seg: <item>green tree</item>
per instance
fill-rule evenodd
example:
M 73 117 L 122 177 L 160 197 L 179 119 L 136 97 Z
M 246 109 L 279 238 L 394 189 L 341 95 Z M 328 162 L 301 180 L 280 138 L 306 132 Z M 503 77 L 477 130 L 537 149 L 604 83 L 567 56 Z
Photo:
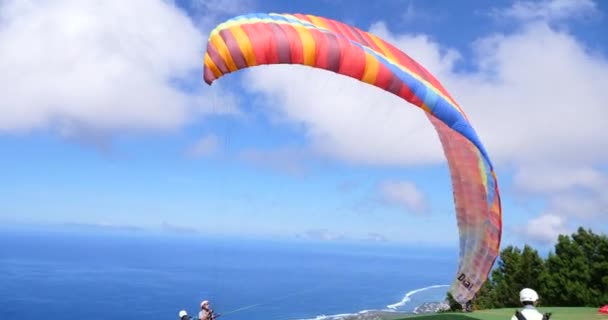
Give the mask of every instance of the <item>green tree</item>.
M 548 303 L 561 306 L 596 306 L 608 302 L 608 237 L 597 235 L 580 227 L 577 232 L 570 237 L 561 234 L 555 247 L 555 253 L 550 253 L 546 263 L 547 271 L 545 293 Z
M 495 294 L 495 289 L 494 291 L 495 286 L 493 281 L 490 276 L 486 282 L 482 286 L 476 295 L 475 299 L 473 301 L 473 308 L 476 310 L 491 309 L 497 307 L 495 303 L 497 300 Z
M 538 251 L 527 245 L 525 245 L 523 251 L 513 246 L 508 246 L 501 251 L 497 268 L 493 270 L 490 281 L 487 282 L 479 293 L 476 301 L 478 308 L 492 308 L 515 307 L 520 306 L 519 295 L 519 291 L 526 287 L 533 288 L 537 290 L 545 286 L 542 282 L 546 273 L 543 259 L 539 256 Z
M 446 299 L 450 308 L 450 310 L 455 312 L 458 311 L 462 311 L 462 305 L 454 299 L 451 293 L 449 292 L 448 291 Z
M 517 248 L 513 246 L 508 246 L 501 251 L 498 263 L 498 267 L 492 272 L 492 278 L 495 284 L 494 289 L 495 306 L 500 308 L 518 306 L 519 302 L 517 298 L 518 288 L 518 281 L 517 276 L 521 258 L 521 251 Z
M 587 305 L 592 306 L 606 303 L 608 300 L 608 236 L 595 234 L 590 230 L 579 228 L 577 233 L 571 235 L 574 241 L 582 250 L 584 254 L 584 258 L 589 267 L 588 286 L 590 298 Z
M 517 286 L 516 288 L 517 294 L 517 304 L 520 305 L 519 298 L 519 291 L 524 288 L 531 288 L 537 290 L 542 298 L 542 290 L 545 286 L 544 281 L 546 278 L 546 273 L 545 262 L 539 255 L 538 251 L 527 245 L 525 245 L 521 255 L 520 262 L 516 276 L 516 283 L 513 284 Z
M 507 246 L 501 252 L 496 266 L 492 271 L 489 278 L 480 289 L 473 301 L 473 309 L 480 309 L 514 307 L 520 306 L 519 291 L 526 287 L 535 289 L 539 293 L 541 305 L 562 306 L 598 306 L 608 302 L 608 236 L 595 234 L 590 230 L 579 228 L 577 232 L 570 236 L 560 235 L 555 246 L 555 252 L 551 252 L 546 260 L 542 259 L 537 250 L 526 244 L 522 250 L 513 246 Z M 454 310 L 460 310 L 461 306 L 448 296 L 448 300 Z

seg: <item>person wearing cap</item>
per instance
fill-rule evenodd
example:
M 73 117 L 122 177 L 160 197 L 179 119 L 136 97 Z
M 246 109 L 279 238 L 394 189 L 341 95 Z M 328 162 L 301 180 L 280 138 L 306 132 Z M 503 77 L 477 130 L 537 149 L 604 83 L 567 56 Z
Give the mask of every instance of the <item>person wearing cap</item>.
M 190 318 L 185 310 L 181 310 L 178 315 L 180 320 L 191 320 L 191 316 Z
M 510 320 L 548 320 L 550 315 L 549 313 L 544 315 L 539 312 L 536 307 L 539 298 L 537 292 L 534 290 L 529 288 L 525 288 L 520 291 L 520 301 L 523 306 L 522 310 L 516 312 L 516 316 L 515 314 Z
M 206 299 L 200 303 L 201 311 L 199 311 L 199 320 L 213 320 L 217 317 L 213 312 L 213 310 L 209 308 L 209 303 Z

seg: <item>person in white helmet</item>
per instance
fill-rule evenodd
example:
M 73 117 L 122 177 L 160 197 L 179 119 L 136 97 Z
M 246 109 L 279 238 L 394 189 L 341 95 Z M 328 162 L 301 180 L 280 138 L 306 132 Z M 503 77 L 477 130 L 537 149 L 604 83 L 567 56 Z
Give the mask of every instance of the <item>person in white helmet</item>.
M 539 299 L 537 292 L 534 290 L 529 288 L 525 288 L 520 291 L 520 301 L 523 305 L 523 309 L 516 312 L 516 314 L 510 320 L 548 320 L 551 314 L 546 314 L 544 315 L 538 311 L 536 307 Z
M 209 307 L 209 301 L 205 300 L 200 303 L 201 310 L 199 313 L 199 320 L 213 320 L 215 319 L 220 316 L 213 313 L 215 312 Z
M 178 315 L 180 320 L 191 320 L 191 316 L 190 318 L 189 316 L 185 310 L 181 310 Z

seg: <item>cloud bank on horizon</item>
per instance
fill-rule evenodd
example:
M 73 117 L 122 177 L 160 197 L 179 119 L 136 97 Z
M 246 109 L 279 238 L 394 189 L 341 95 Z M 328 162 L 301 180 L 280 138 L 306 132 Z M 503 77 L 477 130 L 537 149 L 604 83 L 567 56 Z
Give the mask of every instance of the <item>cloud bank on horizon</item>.
M 42 2 L 5 1 L 0 4 L 0 91 L 4 101 L 0 107 L 0 134 L 15 135 L 49 130 L 60 136 L 71 137 L 93 132 L 112 136 L 137 132 L 144 134 L 180 130 L 198 119 L 211 116 L 242 117 L 249 103 L 261 108 L 273 123 L 297 128 L 305 140 L 305 147 L 296 150 L 283 147 L 238 150 L 238 159 L 299 175 L 309 158 L 328 158 L 354 165 L 374 167 L 436 167 L 446 163 L 437 135 L 420 110 L 381 90 L 345 77 L 300 66 L 257 67 L 240 73 L 238 88 L 220 80 L 211 89 L 202 85 L 201 74 L 205 40 L 212 27 L 226 17 L 252 11 L 257 5 L 252 1 L 230 1 L 228 6 L 205 0 L 191 1 L 186 9 L 170 1 L 106 1 L 93 4 L 72 0 Z M 398 31 L 385 21 L 372 21 L 366 29 L 402 49 L 437 77 L 467 113 L 498 169 L 499 183 L 513 182 L 501 190 L 504 198 L 523 203 L 537 199 L 545 201 L 542 209 L 512 218 L 504 209 L 505 232 L 542 243 L 552 242 L 559 233 L 568 232 L 578 225 L 593 226 L 596 219 L 608 217 L 608 139 L 604 129 L 608 124 L 608 65 L 606 50 L 588 45 L 568 25 L 583 19 L 603 19 L 602 13 L 594 1 L 555 0 L 551 1 L 516 1 L 507 7 L 486 9 L 483 13 L 498 23 L 514 26 L 506 31 L 481 32 L 468 48 L 451 47 L 440 42 L 431 34 Z M 379 184 L 375 193 L 381 201 L 418 215 L 429 214 L 434 206 L 414 181 L 392 179 Z M 201 136 L 184 152 L 195 160 L 222 152 L 222 142 L 214 133 Z M 409 21 L 429 16 L 421 9 L 414 10 L 411 4 L 404 11 Z M 306 234 L 331 239 L 342 238 L 326 230 Z

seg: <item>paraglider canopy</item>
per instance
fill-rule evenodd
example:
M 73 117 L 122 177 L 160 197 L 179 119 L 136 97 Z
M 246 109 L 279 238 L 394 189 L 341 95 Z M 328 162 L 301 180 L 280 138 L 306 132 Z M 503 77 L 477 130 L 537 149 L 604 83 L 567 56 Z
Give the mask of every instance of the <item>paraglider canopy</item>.
M 341 22 L 322 17 L 303 14 L 252 13 L 235 17 L 216 26 L 210 33 L 204 60 L 204 81 L 209 85 L 226 74 L 251 67 L 263 65 L 294 64 L 333 72 L 342 76 L 347 76 L 395 95 L 424 111 L 431 124 L 436 130 L 450 168 L 456 217 L 460 236 L 460 257 L 457 271 L 450 290 L 454 299 L 463 304 L 472 299 L 486 280 L 498 255 L 502 231 L 502 213 L 497 178 L 489 155 L 463 109 L 432 74 L 407 54 L 377 36 Z

